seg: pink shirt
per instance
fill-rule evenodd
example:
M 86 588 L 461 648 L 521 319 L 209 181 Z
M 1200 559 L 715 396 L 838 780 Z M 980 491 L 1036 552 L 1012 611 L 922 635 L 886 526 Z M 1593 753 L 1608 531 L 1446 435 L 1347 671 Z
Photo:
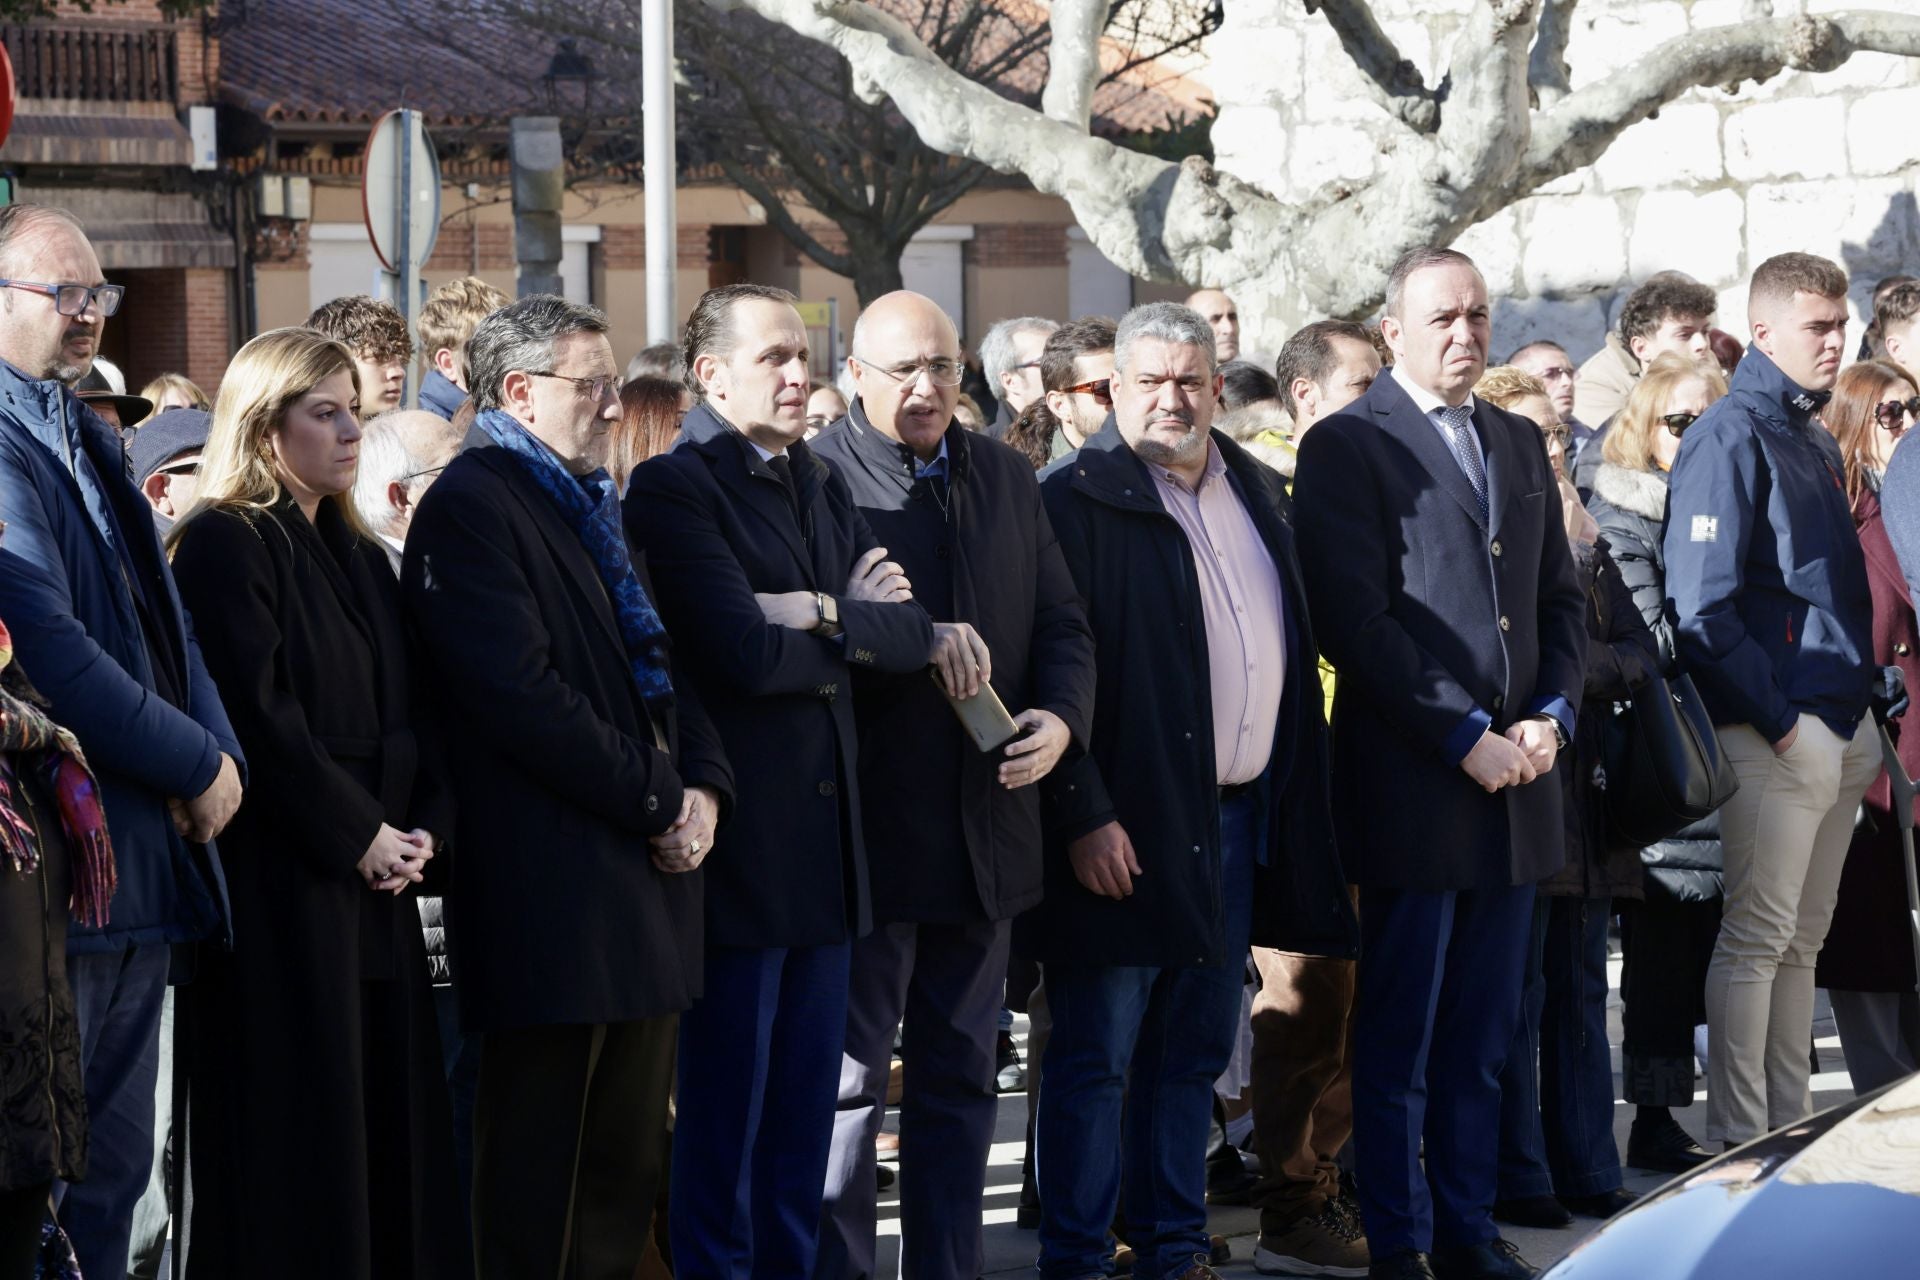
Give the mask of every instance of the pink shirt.
M 1189 490 L 1175 474 L 1156 464 L 1148 464 L 1163 505 L 1182 527 L 1193 555 L 1208 644 L 1217 779 L 1221 787 L 1255 781 L 1267 767 L 1277 725 L 1284 682 L 1285 654 L 1282 590 L 1277 570 L 1252 519 L 1234 491 L 1223 456 L 1210 444 L 1207 466 L 1197 490 Z

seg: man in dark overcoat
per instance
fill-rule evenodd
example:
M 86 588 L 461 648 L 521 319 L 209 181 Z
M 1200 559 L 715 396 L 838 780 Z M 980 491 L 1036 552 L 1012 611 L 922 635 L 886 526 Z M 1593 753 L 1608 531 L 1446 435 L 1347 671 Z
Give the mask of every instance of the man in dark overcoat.
M 814 1274 L 821 1280 L 857 1280 L 875 1275 L 875 1141 L 884 1113 L 894 1033 L 903 1023 L 903 1055 L 911 1060 L 901 1104 L 903 1274 L 926 1280 L 967 1280 L 982 1273 L 981 1214 L 988 1154 L 994 1131 L 997 1027 L 1012 919 L 1041 899 L 1041 826 L 1037 787 L 1072 742 L 1085 747 L 1092 706 L 1094 651 L 1076 590 L 1046 516 L 1031 466 L 1012 448 L 966 431 L 952 417 L 963 369 L 959 338 L 951 321 L 931 299 L 902 290 L 871 303 L 855 325 L 851 366 L 859 393 L 846 416 L 811 443 L 814 452 L 846 482 L 857 507 L 913 584 L 915 598 L 939 628 L 971 624 L 985 650 L 965 674 L 969 688 L 990 685 L 1023 733 L 1011 743 L 974 744 L 935 683 L 922 673 L 855 676 L 864 834 L 869 847 L 874 931 L 854 944 L 846 1042 L 820 1255 Z
M 934 630 L 896 563 L 886 558 L 841 480 L 802 443 L 809 383 L 807 332 L 787 292 L 755 284 L 712 289 L 697 302 L 686 328 L 687 359 L 702 400 L 685 418 L 681 444 L 635 470 L 626 502 L 626 520 L 652 565 L 664 614 L 734 765 L 739 800 L 708 871 L 706 993 L 682 1021 L 672 1187 L 672 1244 L 676 1275 L 703 1280 L 740 1274 L 806 1276 L 813 1270 L 846 1020 L 851 941 L 869 931 L 871 914 L 852 690 L 854 672 L 922 673 L 935 654 Z M 942 657 L 957 664 L 977 640 L 964 626 L 941 635 Z
M 1573 732 L 1585 648 L 1584 605 L 1561 524 L 1556 484 L 1535 424 L 1473 398 L 1491 332 L 1487 286 L 1470 259 L 1452 250 L 1417 250 L 1400 260 L 1389 279 L 1384 334 L 1397 360 L 1366 394 L 1304 437 L 1294 489 L 1303 568 L 1317 632 L 1338 674 L 1333 713 L 1334 801 L 1345 868 L 1361 890 L 1362 946 L 1354 1039 L 1354 1136 L 1361 1204 L 1375 1277 L 1508 1277 L 1534 1274 L 1492 1224 L 1500 1095 L 1496 1081 L 1515 1028 L 1535 884 L 1565 860 L 1560 785 L 1543 777 Z
M 1204 1165 L 1214 1088 L 1235 1043 L 1249 943 L 1351 955 L 1355 932 L 1332 835 L 1317 660 L 1279 477 L 1211 428 L 1221 389 L 1211 328 L 1189 307 L 1155 302 L 1127 314 L 1114 341 L 1113 421 L 1041 483 L 1047 511 L 1085 605 L 1098 656 L 1092 739 L 1042 782 L 1048 832 L 1043 902 L 1017 924 L 1020 946 L 1043 962 L 1054 1027 L 1042 1066 L 1036 1161 L 1042 1213 L 1039 1270 L 1043 1280 L 1078 1280 L 1107 1268 L 1107 1237 L 1124 1181 L 1127 1235 L 1141 1280 L 1209 1280 Z
M 539 294 L 492 313 L 468 343 L 470 385 L 478 412 L 466 446 L 422 499 L 407 536 L 401 587 L 429 661 L 458 804 L 447 924 L 464 1031 L 482 1036 L 474 1125 L 473 1217 L 478 1274 L 485 1279 L 539 1275 L 631 1275 L 640 1262 L 664 1158 L 677 1017 L 701 992 L 702 863 L 734 784 L 723 752 L 654 610 L 644 564 L 624 540 L 616 490 L 603 467 L 610 427 L 619 418 L 618 377 L 602 312 Z

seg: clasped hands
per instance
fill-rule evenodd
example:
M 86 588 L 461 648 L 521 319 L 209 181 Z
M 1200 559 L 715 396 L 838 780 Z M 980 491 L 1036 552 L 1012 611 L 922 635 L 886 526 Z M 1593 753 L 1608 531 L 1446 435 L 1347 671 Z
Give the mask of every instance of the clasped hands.
M 1558 740 L 1554 725 L 1543 716 L 1517 721 L 1499 736 L 1487 729 L 1461 762 L 1461 768 L 1490 794 L 1504 787 L 1529 783 L 1551 771 L 1557 756 Z
M 425 864 L 437 853 L 437 839 L 423 827 L 404 832 L 382 822 L 374 839 L 355 868 L 371 890 L 399 894 L 409 886 L 423 881 Z
M 652 862 L 664 874 L 682 874 L 696 869 L 712 849 L 719 805 L 717 792 L 708 787 L 692 786 L 685 789 L 680 813 L 667 831 L 649 838 Z
M 911 585 L 900 565 L 886 559 L 886 547 L 876 547 L 863 554 L 853 568 L 841 598 L 873 603 L 899 603 L 912 601 Z M 769 624 L 811 632 L 819 623 L 819 610 L 814 591 L 790 591 L 777 593 L 755 593 L 755 598 Z

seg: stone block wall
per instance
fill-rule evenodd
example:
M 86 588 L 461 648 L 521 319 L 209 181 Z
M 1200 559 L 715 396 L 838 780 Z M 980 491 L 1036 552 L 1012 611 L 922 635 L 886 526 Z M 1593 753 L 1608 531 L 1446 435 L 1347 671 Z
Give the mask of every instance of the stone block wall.
M 1745 281 L 1754 266 L 1777 251 L 1802 250 L 1830 256 L 1850 271 L 1856 314 L 1878 278 L 1900 270 L 1920 274 L 1920 60 L 1861 53 L 1826 76 L 1789 72 L 1731 94 L 1720 88 L 1695 89 L 1622 134 L 1597 162 L 1469 229 L 1455 244 L 1478 260 L 1496 295 L 1495 358 L 1533 336 L 1555 336 L 1581 358 L 1597 349 L 1631 285 L 1660 269 L 1682 269 L 1721 291 L 1720 325 L 1745 341 Z M 1395 133 L 1328 24 L 1296 0 L 1234 0 L 1212 45 L 1208 78 L 1222 108 L 1212 136 L 1220 166 L 1284 199 L 1305 199 L 1334 181 L 1366 181 L 1385 164 Z M 1603 78 L 1678 35 L 1740 22 L 1749 0 L 1580 0 L 1567 56 L 1574 90 Z M 1372 0 L 1381 25 L 1432 85 L 1443 75 L 1471 0 Z M 1774 0 L 1777 15 L 1849 8 L 1907 11 L 1912 0 Z M 1260 340 L 1271 350 L 1290 326 L 1306 320 L 1241 300 L 1242 310 L 1266 322 Z

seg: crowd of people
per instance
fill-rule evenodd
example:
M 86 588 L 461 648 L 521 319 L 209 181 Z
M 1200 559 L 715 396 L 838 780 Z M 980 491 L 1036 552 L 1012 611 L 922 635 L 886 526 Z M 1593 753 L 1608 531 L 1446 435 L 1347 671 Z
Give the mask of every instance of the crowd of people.
M 903 290 L 859 313 L 844 371 L 819 381 L 793 295 L 754 283 L 709 289 L 674 343 L 618 363 L 600 310 L 459 279 L 433 293 L 415 329 L 386 303 L 349 296 L 241 348 L 211 401 L 174 376 L 130 396 L 82 389 L 120 296 L 71 214 L 13 204 L 0 227 L 0 1277 L 153 1275 L 168 1240 L 189 1277 L 869 1278 L 877 1274 L 878 1194 L 898 1163 L 901 1275 L 920 1280 L 979 1277 L 985 1177 L 1001 1091 L 1025 1089 L 1029 1121 L 1020 1210 L 1043 1280 L 1211 1280 L 1229 1250 L 1206 1226 L 1209 1201 L 1256 1205 L 1262 1273 L 1450 1280 L 1535 1274 L 1499 1224 L 1557 1226 L 1626 1207 L 1622 1164 L 1678 1173 L 1809 1114 L 1814 989 L 1828 988 L 1853 1086 L 1864 1091 L 1920 1068 L 1920 1015 L 1879 721 L 1920 773 L 1920 735 L 1898 733 L 1920 633 L 1903 563 L 1920 569 L 1920 456 L 1895 450 L 1920 411 L 1920 280 L 1885 281 L 1858 361 L 1843 369 L 1848 278 L 1824 258 L 1783 253 L 1753 272 L 1744 345 L 1716 327 L 1715 292 L 1674 271 L 1635 288 L 1604 348 L 1581 366 L 1547 333 L 1490 368 L 1491 298 L 1468 256 L 1422 248 L 1394 264 L 1379 321 L 1307 323 L 1269 359 L 1243 351 L 1236 303 L 1219 288 L 1105 317 L 1006 319 L 970 355 L 938 304 Z M 1643 689 L 1696 689 L 1737 787 L 1716 812 L 1651 843 L 1623 841 L 1605 793 L 1612 727 Z M 1623 948 L 1625 1160 L 1615 1144 L 1606 1009 L 1613 922 Z M 1695 1100 L 1697 1062 L 1706 1070 L 1707 1123 L 1696 1139 L 1672 1113 Z

